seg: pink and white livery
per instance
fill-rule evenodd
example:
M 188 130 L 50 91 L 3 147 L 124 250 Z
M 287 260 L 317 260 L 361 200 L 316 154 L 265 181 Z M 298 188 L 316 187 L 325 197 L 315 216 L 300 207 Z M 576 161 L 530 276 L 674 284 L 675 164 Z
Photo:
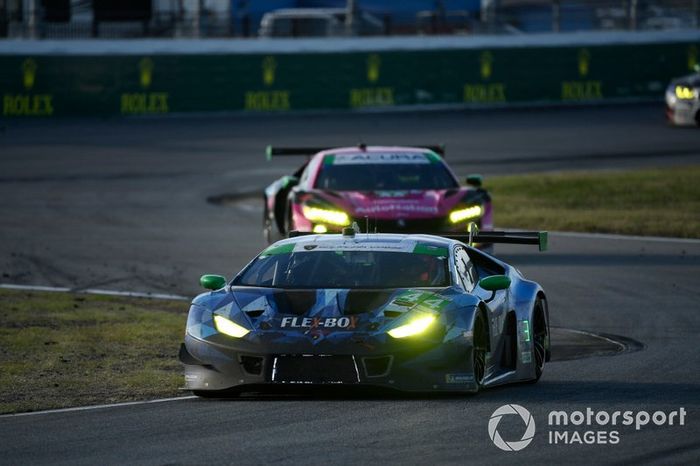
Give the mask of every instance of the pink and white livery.
M 363 231 L 386 233 L 430 233 L 467 232 L 469 223 L 475 223 L 480 230 L 493 230 L 493 215 L 490 195 L 481 185 L 481 176 L 475 175 L 467 176 L 467 186 L 461 186 L 454 174 L 444 161 L 443 147 L 359 146 L 326 149 L 316 148 L 267 148 L 268 159 L 277 156 L 307 156 L 308 160 L 290 176 L 284 176 L 269 185 L 264 192 L 265 207 L 263 221 L 264 234 L 269 243 L 286 236 L 293 230 L 318 233 L 339 232 L 356 222 Z M 491 248 L 485 244 L 481 247 Z

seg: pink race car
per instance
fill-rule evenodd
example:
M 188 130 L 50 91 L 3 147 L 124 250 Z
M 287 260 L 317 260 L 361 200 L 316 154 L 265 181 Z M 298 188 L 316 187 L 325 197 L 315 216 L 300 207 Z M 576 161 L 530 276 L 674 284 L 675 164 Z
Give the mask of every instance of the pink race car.
M 434 146 L 420 147 L 375 146 L 358 145 L 353 147 L 325 148 L 267 148 L 268 159 L 277 156 L 307 156 L 308 160 L 290 176 L 284 176 L 265 188 L 263 226 L 265 238 L 271 243 L 293 231 L 324 233 L 338 232 L 356 222 L 363 231 L 386 233 L 466 233 L 470 223 L 475 223 L 480 230 L 493 230 L 493 216 L 491 200 L 479 175 L 470 175 L 466 180 L 467 186 L 461 186 L 454 174 L 444 161 L 444 148 Z M 491 244 L 481 244 L 481 248 L 490 249 Z

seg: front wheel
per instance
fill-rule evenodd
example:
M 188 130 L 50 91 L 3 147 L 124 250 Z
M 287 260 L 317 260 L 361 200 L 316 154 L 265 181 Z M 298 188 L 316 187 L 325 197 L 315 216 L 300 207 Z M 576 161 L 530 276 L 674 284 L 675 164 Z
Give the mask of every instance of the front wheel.
M 215 399 L 230 398 L 236 398 L 240 397 L 240 393 L 230 390 L 193 390 L 192 393 L 196 396 L 200 398 Z
M 295 230 L 295 228 L 292 217 L 292 207 L 293 206 L 289 205 L 286 210 L 285 213 L 285 217 L 284 226 L 285 230 L 283 236 L 284 237 L 289 237 L 289 233 L 294 230 Z
M 473 342 L 472 359 L 474 379 L 476 387 L 475 391 L 477 392 L 483 388 L 486 370 L 486 357 L 488 349 L 488 336 L 486 323 L 481 312 L 476 315 L 473 330 Z
M 533 312 L 533 333 L 532 340 L 534 356 L 535 372 L 535 378 L 532 382 L 537 382 L 542 375 L 547 358 L 548 342 L 549 335 L 545 318 L 545 308 L 546 304 L 542 298 L 538 298 L 535 304 Z

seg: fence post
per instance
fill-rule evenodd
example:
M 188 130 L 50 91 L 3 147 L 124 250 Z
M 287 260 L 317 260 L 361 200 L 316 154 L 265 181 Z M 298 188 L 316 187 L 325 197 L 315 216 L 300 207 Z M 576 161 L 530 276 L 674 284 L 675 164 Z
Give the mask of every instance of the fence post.
M 628 12 L 629 24 L 629 30 L 637 30 L 637 20 L 638 0 L 629 0 L 629 8 Z
M 25 17 L 26 33 L 28 38 L 36 38 L 37 34 L 37 9 L 36 0 L 25 0 L 23 5 L 25 13 Z
M 560 32 L 560 23 L 561 7 L 560 0 L 552 0 L 552 32 Z
M 200 34 L 201 10 L 202 0 L 194 0 L 192 3 L 192 34 L 191 34 L 193 38 L 198 38 Z

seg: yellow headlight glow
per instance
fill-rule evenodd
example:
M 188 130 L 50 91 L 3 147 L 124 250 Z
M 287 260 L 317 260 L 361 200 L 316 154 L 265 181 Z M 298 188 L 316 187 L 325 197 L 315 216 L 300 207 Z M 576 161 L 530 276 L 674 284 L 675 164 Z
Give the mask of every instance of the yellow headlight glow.
M 345 226 L 350 224 L 350 218 L 344 211 L 325 209 L 307 206 L 302 206 L 302 212 L 307 219 L 314 222 L 319 222 L 341 226 Z
M 217 330 L 222 333 L 235 338 L 240 338 L 244 336 L 251 331 L 241 326 L 222 316 L 218 315 L 214 315 L 214 322 Z
M 689 100 L 693 99 L 695 96 L 695 92 L 692 88 L 685 86 L 684 86 L 679 85 L 675 87 L 675 92 L 676 96 L 680 99 Z
M 462 221 L 479 217 L 482 215 L 482 207 L 477 205 L 458 210 L 455 210 L 450 213 L 449 218 L 452 223 L 458 223 Z
M 327 232 L 328 230 L 326 226 L 322 224 L 318 224 L 313 227 L 313 232 L 316 233 L 322 234 Z
M 427 329 L 435 320 L 435 316 L 431 315 L 426 315 L 426 316 L 414 319 L 414 320 L 407 324 L 388 331 L 388 334 L 394 338 L 403 338 L 421 333 Z

